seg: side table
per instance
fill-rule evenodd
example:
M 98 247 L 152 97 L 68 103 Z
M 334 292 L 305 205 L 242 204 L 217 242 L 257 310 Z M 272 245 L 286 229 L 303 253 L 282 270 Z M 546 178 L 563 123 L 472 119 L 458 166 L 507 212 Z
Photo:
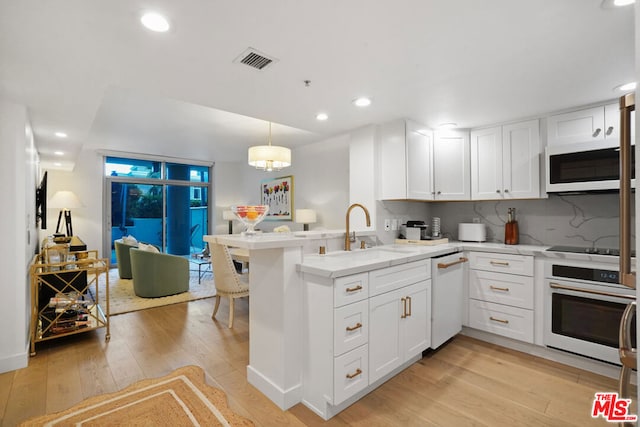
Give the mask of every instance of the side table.
M 198 265 L 198 282 L 200 285 L 203 275 L 209 271 L 211 271 L 211 258 L 203 255 L 197 254 L 188 260 L 194 264 Z M 201 267 L 205 266 L 204 271 Z

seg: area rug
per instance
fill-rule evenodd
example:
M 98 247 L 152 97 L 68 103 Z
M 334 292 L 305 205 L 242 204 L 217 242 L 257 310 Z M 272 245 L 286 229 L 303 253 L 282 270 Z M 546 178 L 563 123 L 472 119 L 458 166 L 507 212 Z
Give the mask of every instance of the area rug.
M 164 377 L 140 381 L 118 392 L 89 398 L 66 410 L 56 413 L 33 418 L 19 425 L 24 427 L 39 426 L 69 426 L 73 425 L 106 426 L 254 426 L 254 422 L 231 411 L 227 404 L 226 394 L 221 390 L 204 383 L 205 372 L 198 366 L 185 366 Z
M 211 272 L 204 274 L 200 283 L 198 283 L 198 271 L 190 271 L 190 278 L 189 291 L 180 294 L 163 297 L 153 298 L 142 298 L 135 295 L 133 287 L 133 280 L 129 279 L 120 279 L 116 268 L 109 271 L 110 315 L 114 315 L 156 307 L 212 297 L 216 295 L 216 291 Z M 100 303 L 106 311 L 106 288 L 104 285 L 106 277 L 103 273 L 100 277 L 98 294 Z M 96 293 L 92 286 L 91 291 Z

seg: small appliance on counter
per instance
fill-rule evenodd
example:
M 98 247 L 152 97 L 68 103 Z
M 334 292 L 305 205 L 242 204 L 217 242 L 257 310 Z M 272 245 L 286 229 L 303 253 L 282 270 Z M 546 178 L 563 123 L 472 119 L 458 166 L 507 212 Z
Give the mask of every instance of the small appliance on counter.
M 475 242 L 482 242 L 486 241 L 486 228 L 485 224 L 477 223 L 458 223 L 458 240 L 462 241 Z
M 432 237 L 428 233 L 428 225 L 426 225 L 424 221 L 416 220 L 410 220 L 405 224 L 401 225 L 399 238 L 403 239 L 412 240 L 428 240 Z

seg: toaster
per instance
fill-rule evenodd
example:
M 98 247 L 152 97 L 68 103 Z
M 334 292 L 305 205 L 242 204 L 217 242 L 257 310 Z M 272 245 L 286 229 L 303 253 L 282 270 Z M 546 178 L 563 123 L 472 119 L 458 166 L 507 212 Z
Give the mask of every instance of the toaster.
M 458 223 L 458 240 L 462 241 L 477 242 L 482 242 L 486 241 L 486 228 L 485 224 L 477 223 Z

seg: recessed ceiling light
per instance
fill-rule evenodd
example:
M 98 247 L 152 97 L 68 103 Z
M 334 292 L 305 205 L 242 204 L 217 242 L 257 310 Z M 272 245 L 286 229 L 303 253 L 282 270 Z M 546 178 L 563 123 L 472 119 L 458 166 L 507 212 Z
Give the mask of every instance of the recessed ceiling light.
M 62 166 L 63 165 L 59 162 L 55 162 L 54 165 L 60 167 L 58 166 Z
M 165 32 L 169 30 L 170 26 L 168 20 L 163 16 L 157 13 L 153 12 L 148 12 L 143 15 L 140 20 L 143 25 L 148 29 L 155 32 Z
M 445 123 L 442 123 L 438 125 L 438 128 L 441 129 L 452 129 L 457 127 L 457 123 L 449 122 Z
M 58 156 L 63 156 L 64 154 L 64 152 L 60 151 L 55 151 L 54 154 Z
M 316 119 L 320 121 L 324 121 L 328 119 L 328 115 L 325 113 L 318 113 L 316 117 Z
M 55 136 L 59 138 L 66 138 L 68 135 L 64 132 L 55 132 Z
M 609 9 L 617 7 L 621 7 L 629 5 L 635 3 L 635 0 L 602 0 L 601 7 L 601 8 L 605 9 Z
M 637 83 L 635 82 L 628 82 L 630 83 L 623 84 L 615 87 L 614 90 L 615 91 L 632 91 L 636 89 Z
M 362 97 L 358 98 L 353 101 L 354 105 L 355 105 L 359 107 L 365 107 L 370 105 L 372 101 L 371 100 L 370 98 L 366 97 Z

